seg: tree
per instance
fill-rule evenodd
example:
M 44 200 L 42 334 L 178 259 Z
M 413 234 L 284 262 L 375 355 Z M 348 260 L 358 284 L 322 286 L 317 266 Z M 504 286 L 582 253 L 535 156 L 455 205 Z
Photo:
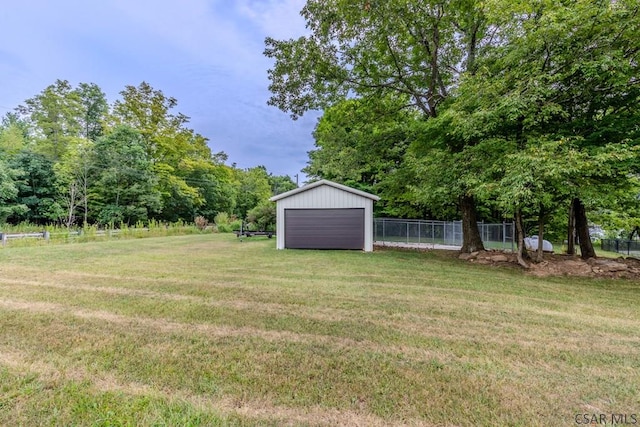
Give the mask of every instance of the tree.
M 268 172 L 264 166 L 259 166 L 244 170 L 236 169 L 238 183 L 236 213 L 239 218 L 246 218 L 248 212 L 262 202 L 268 201 L 272 194 L 270 185 Z
M 106 120 L 109 108 L 107 103 L 106 96 L 102 91 L 99 86 L 93 83 L 80 83 L 77 89 L 74 91 L 78 96 L 81 106 L 81 115 L 77 118 L 82 131 L 82 136 L 89 140 L 94 141 L 104 133 L 104 121 Z
M 134 224 L 139 221 L 145 221 L 154 214 L 161 210 L 161 200 L 156 184 L 157 179 L 152 170 L 152 163 L 147 152 L 142 136 L 138 131 L 126 126 L 118 126 L 110 133 L 98 139 L 95 144 L 94 153 L 94 174 L 91 190 L 97 221 L 103 224 L 117 224 L 121 223 Z
M 0 128 L 0 152 L 5 159 L 12 157 L 24 149 L 29 140 L 28 136 L 29 132 L 28 125 L 25 121 L 20 119 L 15 113 L 7 113 L 3 119 Z
M 20 216 L 28 211 L 28 207 L 23 204 L 17 202 L 18 190 L 16 183 L 16 178 L 17 172 L 11 168 L 5 160 L 0 157 L 0 224 L 5 224 L 10 216 Z
M 138 87 L 128 86 L 121 93 L 122 99 L 115 102 L 110 120 L 115 124 L 124 124 L 136 129 L 140 132 L 148 158 L 152 161 L 154 173 L 158 176 L 157 189 L 160 193 L 164 207 L 161 218 L 172 221 L 179 219 L 191 221 L 207 200 L 198 185 L 210 186 L 214 183 L 202 183 L 200 178 L 197 182 L 190 175 L 203 164 L 213 165 L 214 160 L 206 138 L 186 127 L 190 118 L 180 113 L 173 114 L 172 110 L 178 105 L 175 98 L 166 96 L 162 91 L 153 89 L 148 83 L 142 82 Z
M 15 172 L 17 193 L 15 197 L 15 203 L 27 208 L 16 210 L 8 219 L 12 222 L 28 222 L 36 224 L 46 224 L 53 221 L 58 221 L 63 215 L 63 210 L 58 201 L 57 184 L 52 161 L 44 155 L 27 150 L 23 150 L 9 161 L 10 166 Z
M 326 108 L 350 96 L 378 98 L 392 96 L 408 99 L 410 106 L 428 117 L 437 117 L 439 108 L 463 73 L 472 73 L 481 47 L 491 41 L 481 3 L 472 0 L 447 2 L 394 0 L 382 1 L 309 0 L 302 12 L 311 34 L 296 40 L 278 41 L 271 38 L 266 39 L 265 55 L 276 61 L 269 73 L 271 97 L 268 103 L 292 114 L 293 119 L 310 109 Z M 483 248 L 475 218 L 475 201 L 472 193 L 466 192 L 456 198 L 463 213 L 464 228 L 463 251 L 467 252 Z
M 197 153 L 207 158 L 211 156 L 210 150 L 206 144 L 206 139 L 185 127 L 190 118 L 180 113 L 172 115 L 171 110 L 175 108 L 178 102 L 175 98 L 166 96 L 162 91 L 154 89 L 146 82 L 142 82 L 139 86 L 126 86 L 124 90 L 120 92 L 122 99 L 115 101 L 110 119 L 113 124 L 123 124 L 138 130 L 142 136 L 148 156 L 155 160 L 170 164 L 174 164 L 186 154 Z
M 199 162 L 189 169 L 189 173 L 185 176 L 185 180 L 193 186 L 197 187 L 200 194 L 204 199 L 204 203 L 196 209 L 196 215 L 200 215 L 210 220 L 214 220 L 217 214 L 222 212 L 231 214 L 235 209 L 237 201 L 237 193 L 238 189 L 234 182 L 234 177 L 235 173 L 233 169 L 214 158 L 212 162 Z
M 378 195 L 382 198 L 375 208 L 380 213 L 391 216 L 424 216 L 426 209 L 407 196 L 409 186 L 415 183 L 404 161 L 406 151 L 409 145 L 412 123 L 419 119 L 418 115 L 402 107 L 406 104 L 397 99 L 369 99 L 361 98 L 342 101 L 325 110 L 314 131 L 316 149 L 310 151 L 308 165 L 303 171 L 310 177 L 328 179 Z
M 46 88 L 39 94 L 25 101 L 25 105 L 16 108 L 19 113 L 29 118 L 36 130 L 36 136 L 40 137 L 37 146 L 39 151 L 56 161 L 65 151 L 69 138 L 79 136 L 81 130 L 80 119 L 82 112 L 81 100 L 79 95 L 66 80 L 56 80 L 56 82 Z
M 296 183 L 292 180 L 290 176 L 286 175 L 281 176 L 277 175 L 269 174 L 268 178 L 271 189 L 272 196 L 280 194 L 297 188 Z
M 93 141 L 82 138 L 76 138 L 69 146 L 69 148 L 65 154 L 54 166 L 61 199 L 61 203 L 67 212 L 65 222 L 67 227 L 71 227 L 76 221 L 76 211 L 81 207 L 83 216 L 82 221 L 83 226 L 88 225 L 89 209 L 89 186 L 93 165 L 94 155 L 93 151 L 94 145 Z
M 630 188 L 634 187 L 631 178 L 638 169 L 634 147 L 638 145 L 639 130 L 635 124 L 640 117 L 638 105 L 640 90 L 637 83 L 639 44 L 638 4 L 630 2 L 605 2 L 579 1 L 563 4 L 539 5 L 534 9 L 527 3 L 504 3 L 505 9 L 513 15 L 509 31 L 503 31 L 504 43 L 486 52 L 476 73 L 467 77 L 457 90 L 448 114 L 452 118 L 447 132 L 462 134 L 467 146 L 489 139 L 495 139 L 510 147 L 488 164 L 502 165 L 503 175 L 495 186 L 502 201 L 512 205 L 517 216 L 527 210 L 537 213 L 540 231 L 544 216 L 570 201 L 572 215 L 584 258 L 596 256 L 589 236 L 586 208 L 601 205 L 612 186 Z M 573 229 L 570 229 L 568 241 L 573 242 Z
M 268 201 L 262 201 L 247 213 L 247 221 L 250 228 L 259 231 L 275 231 L 276 219 L 276 208 L 275 203 Z

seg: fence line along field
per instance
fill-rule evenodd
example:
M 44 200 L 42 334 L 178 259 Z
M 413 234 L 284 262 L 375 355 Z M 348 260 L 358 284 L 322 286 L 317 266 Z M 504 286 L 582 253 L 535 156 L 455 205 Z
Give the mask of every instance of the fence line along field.
M 626 414 L 629 420 L 640 411 L 640 284 L 629 281 L 528 277 L 520 270 L 471 265 L 442 253 L 380 250 L 370 253 L 343 251 L 276 251 L 273 239 L 261 238 L 242 243 L 232 235 L 197 235 L 13 248 L 0 251 L 0 425 L 557 425 L 574 425 L 581 414 Z

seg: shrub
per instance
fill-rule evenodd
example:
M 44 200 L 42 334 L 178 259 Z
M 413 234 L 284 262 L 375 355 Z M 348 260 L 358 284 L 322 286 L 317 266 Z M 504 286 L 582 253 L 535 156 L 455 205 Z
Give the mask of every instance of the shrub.
M 231 232 L 235 230 L 240 230 L 242 223 L 242 221 L 238 219 L 234 216 L 231 216 L 225 212 L 221 212 L 216 215 L 214 219 L 217 231 L 223 233 L 227 233 Z
M 247 220 L 251 228 L 263 231 L 274 231 L 276 220 L 276 208 L 274 203 L 266 201 L 259 204 L 248 212 L 247 216 Z
M 231 231 L 236 230 L 240 230 L 242 226 L 242 220 L 238 219 L 234 219 L 236 220 L 231 221 L 229 225 L 231 227 Z
M 194 222 L 196 226 L 199 230 L 204 231 L 207 227 L 209 224 L 208 220 L 205 217 L 201 216 L 197 216 L 196 218 L 195 216 Z
M 228 225 L 230 221 L 229 215 L 225 212 L 220 212 L 215 216 L 214 221 L 217 226 L 224 225 Z

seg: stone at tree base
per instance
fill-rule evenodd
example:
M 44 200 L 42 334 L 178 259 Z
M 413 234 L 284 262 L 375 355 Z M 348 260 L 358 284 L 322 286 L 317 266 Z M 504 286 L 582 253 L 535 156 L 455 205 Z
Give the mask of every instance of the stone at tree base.
M 509 262 L 509 258 L 507 255 L 503 254 L 499 254 L 497 255 L 493 255 L 490 257 L 491 261 L 496 262 Z

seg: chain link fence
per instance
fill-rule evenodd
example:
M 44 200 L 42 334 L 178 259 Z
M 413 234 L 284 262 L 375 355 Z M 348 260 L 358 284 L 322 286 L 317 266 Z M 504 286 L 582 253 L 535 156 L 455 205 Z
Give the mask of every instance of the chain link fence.
M 462 221 L 454 221 L 412 220 L 408 219 L 374 218 L 374 241 L 379 242 L 391 242 L 411 244 L 423 244 L 454 246 L 462 246 Z M 493 223 L 478 222 L 478 226 L 484 244 L 487 249 L 503 249 L 513 251 L 515 246 L 515 228 L 513 222 Z
M 640 241 L 625 240 L 615 239 L 601 239 L 601 250 L 625 254 L 629 256 L 640 256 Z

